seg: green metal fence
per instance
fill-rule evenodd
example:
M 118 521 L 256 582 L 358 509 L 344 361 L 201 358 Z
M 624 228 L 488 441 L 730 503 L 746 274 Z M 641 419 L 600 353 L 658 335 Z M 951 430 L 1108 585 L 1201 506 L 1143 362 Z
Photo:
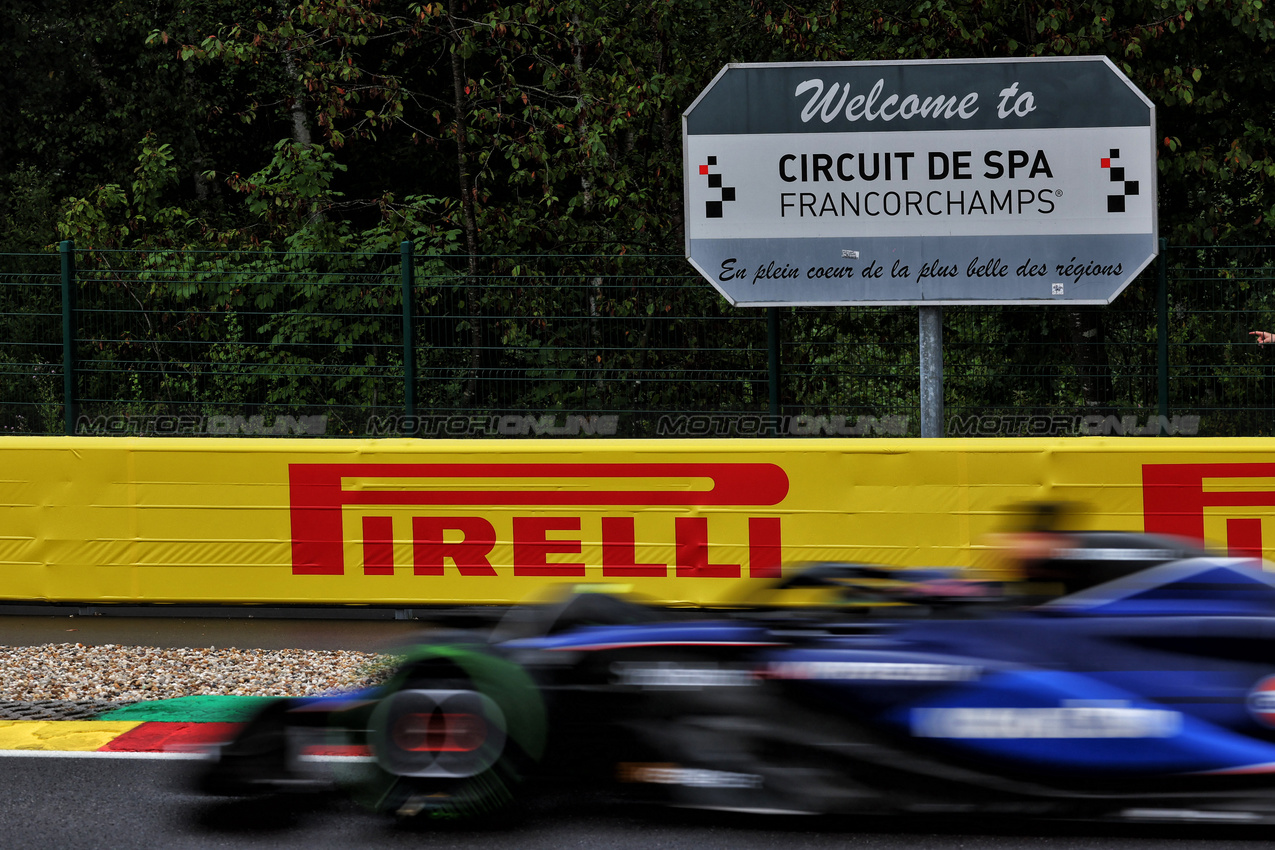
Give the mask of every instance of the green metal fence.
M 57 253 L 0 256 L 0 432 L 12 434 L 281 435 L 464 437 L 607 436 L 919 435 L 918 319 L 915 307 L 733 309 L 677 256 L 431 256 L 411 252 L 330 254 L 84 250 L 64 242 Z M 1265 246 L 1172 247 L 1109 306 L 953 306 L 943 310 L 945 425 L 948 436 L 987 436 L 1161 433 L 1258 436 L 1275 433 L 1275 346 L 1257 347 L 1247 332 L 1275 328 L 1275 250 Z

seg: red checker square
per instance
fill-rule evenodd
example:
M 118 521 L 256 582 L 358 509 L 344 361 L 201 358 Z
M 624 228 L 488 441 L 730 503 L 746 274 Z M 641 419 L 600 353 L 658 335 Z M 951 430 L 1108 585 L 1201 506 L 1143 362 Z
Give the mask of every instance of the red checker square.
M 1111 167 L 1111 158 L 1101 158 L 1100 164 L 1102 168 L 1106 169 Z
M 702 175 L 707 175 L 709 167 L 707 164 L 699 165 L 699 173 Z

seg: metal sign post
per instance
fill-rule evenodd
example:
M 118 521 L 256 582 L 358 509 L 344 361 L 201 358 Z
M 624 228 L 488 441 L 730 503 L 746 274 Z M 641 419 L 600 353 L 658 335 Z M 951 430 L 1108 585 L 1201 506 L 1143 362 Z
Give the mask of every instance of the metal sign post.
M 919 339 L 920 391 L 921 437 L 940 437 L 944 436 L 943 421 L 943 404 L 942 306 L 920 306 L 919 311 L 918 333 Z

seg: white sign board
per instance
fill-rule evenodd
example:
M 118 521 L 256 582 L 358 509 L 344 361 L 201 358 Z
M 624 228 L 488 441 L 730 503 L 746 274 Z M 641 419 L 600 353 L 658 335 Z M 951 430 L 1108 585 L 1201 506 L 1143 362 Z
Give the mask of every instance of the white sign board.
M 1017 60 L 958 60 L 934 62 L 754 64 L 726 66 L 683 115 L 686 249 L 691 264 L 734 305 L 953 304 L 1023 302 L 1109 303 L 1157 254 L 1154 106 L 1103 56 Z

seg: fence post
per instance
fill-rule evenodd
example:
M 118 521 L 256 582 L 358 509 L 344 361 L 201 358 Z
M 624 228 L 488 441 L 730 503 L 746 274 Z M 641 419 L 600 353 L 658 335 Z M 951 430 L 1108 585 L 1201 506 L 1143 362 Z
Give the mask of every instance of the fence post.
M 780 400 L 780 382 L 781 378 L 780 357 L 780 319 L 777 307 L 767 307 L 768 375 L 770 425 L 767 430 L 769 436 L 780 436 L 779 420 L 781 407 Z
M 1168 436 L 1167 422 L 1169 413 L 1168 338 L 1167 250 L 1167 239 L 1161 237 L 1159 244 L 1157 283 L 1157 360 L 1159 436 Z
M 402 297 L 403 368 L 404 376 L 404 415 L 409 418 L 415 416 L 415 371 L 414 322 L 414 300 L 413 296 L 414 282 L 413 245 L 412 241 L 403 241 L 400 246 Z
M 59 243 L 61 266 L 62 321 L 63 361 L 62 367 L 63 381 L 64 429 L 66 435 L 73 435 L 78 414 L 75 393 L 75 327 L 74 316 L 76 307 L 75 300 L 75 279 L 76 275 L 73 240 L 65 240 Z

